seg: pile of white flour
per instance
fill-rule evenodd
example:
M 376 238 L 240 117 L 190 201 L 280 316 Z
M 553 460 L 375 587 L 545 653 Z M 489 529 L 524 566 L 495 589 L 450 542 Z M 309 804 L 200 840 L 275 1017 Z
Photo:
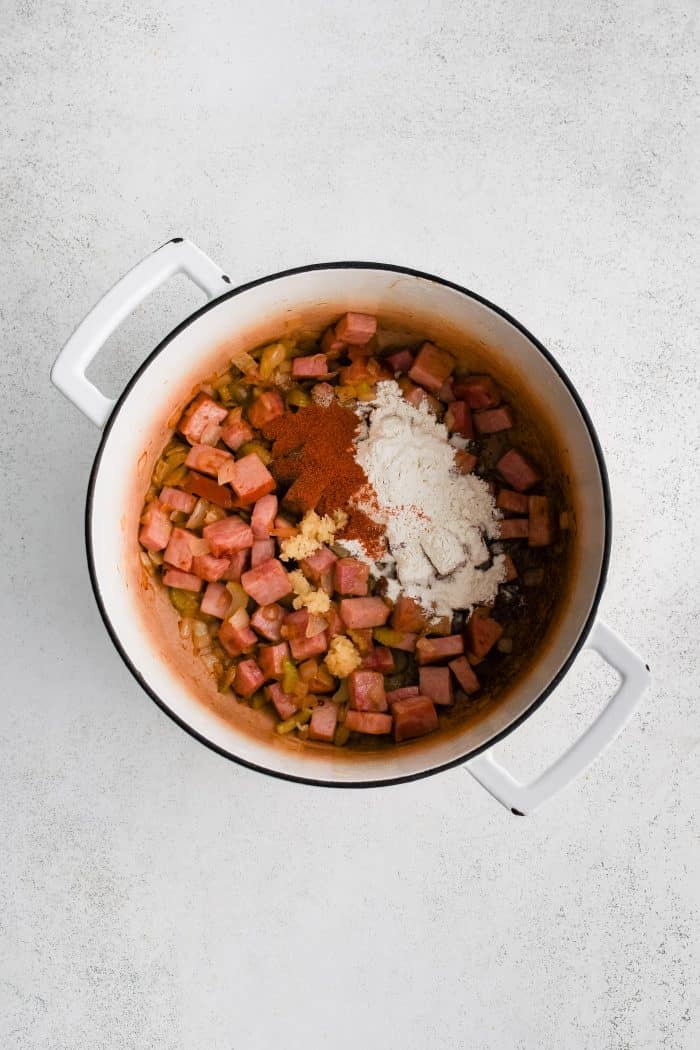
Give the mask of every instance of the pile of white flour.
M 375 400 L 359 409 L 366 421 L 356 442 L 356 456 L 375 492 L 379 506 L 363 505 L 365 512 L 385 525 L 391 566 L 397 578 L 389 578 L 389 597 L 395 598 L 403 591 L 438 616 L 450 615 L 456 610 L 492 601 L 505 575 L 504 555 L 496 555 L 486 569 L 477 569 L 491 558 L 483 538 L 499 537 L 499 515 L 487 484 L 475 475 L 461 475 L 454 466 L 455 446 L 449 443 L 447 430 L 425 407 L 417 408 L 405 400 L 396 381 L 379 382 Z

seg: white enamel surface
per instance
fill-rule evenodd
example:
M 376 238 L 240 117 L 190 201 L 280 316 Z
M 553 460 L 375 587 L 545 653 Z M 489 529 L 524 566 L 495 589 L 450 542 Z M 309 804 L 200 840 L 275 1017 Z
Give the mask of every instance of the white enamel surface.
M 391 271 L 346 268 L 309 271 L 268 281 L 213 306 L 170 341 L 147 366 L 120 407 L 106 439 L 94 490 L 91 531 L 97 585 L 116 637 L 144 682 L 179 719 L 208 741 L 243 760 L 288 775 L 341 783 L 389 780 L 416 774 L 465 757 L 511 725 L 550 684 L 575 647 L 590 611 L 600 575 L 604 526 L 603 492 L 596 459 L 587 428 L 565 384 L 528 338 L 494 311 L 458 291 L 429 280 Z M 313 318 L 319 326 L 348 307 L 400 317 L 448 345 L 451 338 L 497 347 L 503 367 L 518 371 L 564 433 L 574 482 L 578 528 L 575 589 L 567 611 L 550 634 L 545 653 L 502 703 L 494 707 L 478 725 L 466 726 L 462 734 L 438 735 L 414 746 L 359 756 L 337 748 L 307 752 L 267 734 L 249 734 L 226 722 L 200 701 L 197 688 L 176 671 L 144 627 L 142 595 L 127 571 L 134 558 L 140 499 L 134 499 L 134 479 L 138 463 L 143 492 L 169 416 L 185 401 L 192 385 L 207 375 L 233 337 L 242 346 L 278 335 L 282 327 L 295 327 L 301 319 Z

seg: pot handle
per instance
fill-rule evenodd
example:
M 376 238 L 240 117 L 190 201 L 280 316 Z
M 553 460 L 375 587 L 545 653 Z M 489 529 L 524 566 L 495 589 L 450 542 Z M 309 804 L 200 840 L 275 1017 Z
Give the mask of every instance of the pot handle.
M 63 348 L 55 362 L 51 374 L 53 384 L 96 425 L 102 429 L 111 413 L 116 401 L 105 396 L 86 376 L 86 369 L 109 337 L 132 311 L 169 278 L 183 272 L 212 299 L 223 293 L 231 284 L 230 279 L 209 257 L 190 241 L 182 238 L 174 238 L 164 244 L 136 265 L 111 288 L 83 320 Z
M 584 647 L 594 649 L 622 677 L 619 687 L 601 713 L 570 748 L 552 765 L 530 784 L 521 784 L 493 756 L 493 749 L 487 750 L 465 764 L 464 768 L 488 791 L 515 815 L 528 815 L 563 788 L 584 770 L 614 739 L 631 717 L 649 682 L 649 669 L 627 644 L 602 621 L 597 621 Z

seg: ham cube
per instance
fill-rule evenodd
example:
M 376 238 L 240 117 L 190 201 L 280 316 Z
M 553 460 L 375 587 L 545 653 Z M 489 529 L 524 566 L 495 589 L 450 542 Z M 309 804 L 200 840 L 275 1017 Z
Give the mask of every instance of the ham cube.
M 189 450 L 185 462 L 186 466 L 198 472 L 218 478 L 219 472 L 232 463 L 233 458 L 230 452 L 197 443 Z
M 172 531 L 172 525 L 167 512 L 159 502 L 153 501 L 147 507 L 139 533 L 139 541 L 143 547 L 150 551 L 156 552 L 165 549 L 168 545 Z
M 529 526 L 529 522 L 528 518 L 512 518 L 499 521 L 499 536 L 500 540 L 519 539 L 524 538 L 528 536 Z
M 263 391 L 247 409 L 248 418 L 253 427 L 261 429 L 284 413 L 284 404 L 281 395 L 276 391 Z
M 387 355 L 383 360 L 394 373 L 407 373 L 413 365 L 413 353 L 407 349 L 399 349 Z
M 421 387 L 415 387 L 411 390 L 405 391 L 404 396 L 407 401 L 415 407 L 418 408 L 425 405 L 430 412 L 436 415 L 440 408 L 440 404 L 438 400 Z
M 202 580 L 198 577 L 190 573 L 173 568 L 168 568 L 164 573 L 163 578 L 163 582 L 165 586 L 193 592 L 199 592 L 202 585 Z
M 178 426 L 179 430 L 192 445 L 199 443 L 202 433 L 209 424 L 220 424 L 227 415 L 227 410 L 207 395 L 200 393 L 192 402 L 185 411 Z
M 416 648 L 419 665 L 437 662 L 441 660 L 460 655 L 465 651 L 462 635 L 452 635 L 444 637 L 419 638 Z
M 506 453 L 496 464 L 497 469 L 509 485 L 518 491 L 523 492 L 535 485 L 541 480 L 541 476 L 528 460 L 517 449 L 513 448 Z
M 188 573 L 192 567 L 193 556 L 191 540 L 195 538 L 193 534 L 182 528 L 173 528 L 168 545 L 164 553 L 164 561 L 178 569 Z
M 283 720 L 289 719 L 299 708 L 296 698 L 292 694 L 288 694 L 283 691 L 279 683 L 273 683 L 265 687 L 265 693 L 274 705 L 279 716 Z
M 553 542 L 555 535 L 555 520 L 551 500 L 543 496 L 528 496 L 529 521 L 528 544 L 532 547 L 540 547 L 549 545 Z
M 328 374 L 327 358 L 325 354 L 314 355 L 294 358 L 292 362 L 292 376 L 299 379 L 318 378 L 325 378 Z
M 207 587 L 200 606 L 202 612 L 223 620 L 228 614 L 231 604 L 231 595 L 224 584 L 214 582 L 210 582 Z
M 463 398 L 472 409 L 477 410 L 493 408 L 500 403 L 501 397 L 498 386 L 489 375 L 475 375 L 462 380 L 457 381 L 455 385 L 455 393 L 458 398 Z
M 355 558 L 348 557 L 337 560 L 333 566 L 334 572 L 333 579 L 335 591 L 342 595 L 353 596 L 366 596 L 368 592 L 369 566 L 365 563 Z
M 278 500 L 276 495 L 269 494 L 264 496 L 255 503 L 251 518 L 251 527 L 253 531 L 253 535 L 255 539 L 267 539 L 273 531 L 278 509 Z
M 394 720 L 394 737 L 396 742 L 423 736 L 438 728 L 438 719 L 434 704 L 429 697 L 421 695 L 400 700 L 392 704 L 392 713 Z
M 513 414 L 509 405 L 501 405 L 500 407 L 481 411 L 475 413 L 473 419 L 475 427 L 479 434 L 487 435 L 510 429 L 514 424 Z
M 506 573 L 504 582 L 507 583 L 511 582 L 518 578 L 518 573 L 516 565 L 510 555 L 504 555 L 504 564 Z
M 364 656 L 360 666 L 364 670 L 369 670 L 381 672 L 383 674 L 393 673 L 395 670 L 395 660 L 390 648 L 378 646 L 373 648 Z
M 211 553 L 218 557 L 225 554 L 231 555 L 235 552 L 252 547 L 253 541 L 252 528 L 236 516 L 231 516 L 212 523 L 204 527 L 203 532 L 204 537 L 210 545 Z
M 232 622 L 235 616 L 228 620 L 224 620 L 219 629 L 219 641 L 226 651 L 234 657 L 252 649 L 257 643 L 258 639 L 250 627 L 244 624 L 240 625 Z
M 351 346 L 364 346 L 370 342 L 376 332 L 377 322 L 374 316 L 353 312 L 347 312 L 335 326 L 335 335 L 336 339 Z
M 358 598 L 345 598 L 340 600 L 339 607 L 340 616 L 348 628 L 371 628 L 384 625 L 389 617 L 390 609 L 380 597 L 360 597 Z
M 370 670 L 353 670 L 347 678 L 349 697 L 349 703 L 351 708 L 362 711 L 385 711 L 389 708 L 386 701 L 383 674 Z
M 291 521 L 282 515 L 278 514 L 275 519 L 273 533 L 279 541 L 297 535 L 298 530 Z
M 284 609 L 277 603 L 260 606 L 255 610 L 250 622 L 252 627 L 263 637 L 272 642 L 278 642 L 282 639 L 281 629 L 286 614 Z
M 347 710 L 344 726 L 351 731 L 372 735 L 382 735 L 390 733 L 392 729 L 393 720 L 391 715 L 382 713 Z
M 429 697 L 434 704 L 448 706 L 452 704 L 454 699 L 449 667 L 420 667 L 419 672 L 420 695 Z
M 221 438 L 227 446 L 235 452 L 244 444 L 253 439 L 254 433 L 250 425 L 243 419 L 242 414 L 243 411 L 241 407 L 236 407 L 229 412 L 221 429 Z
M 462 474 L 466 475 L 472 473 L 477 463 L 477 456 L 462 450 L 455 450 L 454 460 L 456 469 Z
M 470 617 L 465 629 L 465 638 L 467 650 L 471 663 L 478 663 L 484 658 L 499 639 L 503 633 L 503 628 L 496 620 L 492 618 L 482 610 L 475 610 Z
M 265 678 L 260 668 L 254 659 L 247 659 L 239 662 L 233 682 L 235 692 L 246 699 L 248 699 L 263 685 Z
M 457 681 L 464 692 L 471 695 L 480 689 L 480 683 L 469 662 L 466 657 L 463 656 L 449 662 L 448 666 L 454 675 Z
M 254 568 L 267 561 L 274 558 L 275 554 L 275 540 L 271 538 L 260 540 L 254 540 L 251 550 L 251 567 Z
M 228 581 L 240 582 L 242 574 L 248 567 L 250 554 L 250 549 L 242 549 L 232 554 L 229 560 L 228 567 L 224 574 L 224 579 Z
M 210 582 L 215 582 L 224 578 L 229 565 L 229 559 L 225 557 L 223 558 L 217 558 L 210 554 L 202 554 L 193 557 L 192 568 L 192 572 L 203 580 Z
M 179 489 L 166 486 L 162 488 L 159 497 L 159 501 L 165 506 L 172 510 L 187 514 L 191 514 L 194 509 L 196 502 L 196 498 L 192 495 L 185 492 Z
M 455 361 L 451 355 L 426 341 L 422 346 L 408 374 L 413 381 L 433 393 L 437 393 L 441 388 L 454 369 Z
M 444 421 L 447 428 L 450 433 L 456 433 L 468 439 L 473 438 L 473 429 L 471 412 L 465 401 L 454 401 L 449 407 L 445 415 Z
M 426 613 L 415 600 L 405 595 L 400 595 L 395 604 L 392 612 L 391 621 L 392 628 L 401 632 L 418 633 L 425 629 L 428 623 Z
M 408 698 L 417 696 L 420 694 L 420 690 L 418 686 L 406 686 L 387 692 L 386 697 L 387 702 L 390 706 L 397 701 Z
M 242 574 L 241 582 L 246 592 L 260 605 L 269 605 L 284 597 L 292 592 L 292 588 L 288 575 L 280 561 L 275 558 L 270 560 Z
M 336 704 L 330 701 L 322 701 L 313 708 L 309 728 L 309 739 L 332 743 L 338 719 L 338 710 Z
M 329 640 L 337 636 L 345 633 L 345 626 L 341 618 L 335 605 L 332 602 L 330 609 L 324 614 L 324 618 L 328 623 L 327 633 Z
M 415 652 L 418 635 L 416 633 L 404 632 L 397 632 L 397 637 L 391 640 L 391 648 L 407 652 Z
M 300 562 L 300 567 L 306 576 L 316 587 L 324 590 L 330 595 L 333 591 L 333 575 L 332 570 L 334 565 L 338 560 L 335 554 L 326 547 L 322 546 L 308 557 Z
M 244 504 L 253 503 L 272 491 L 275 487 L 275 480 L 257 454 L 251 453 L 236 461 L 231 479 L 231 484 L 237 495 Z
M 528 514 L 528 497 L 524 494 L 503 488 L 499 490 L 496 500 L 496 506 L 500 509 L 519 514 Z
M 227 510 L 233 509 L 234 501 L 232 492 L 228 487 L 220 485 L 201 474 L 190 471 L 182 482 L 183 489 L 187 492 L 203 498 L 221 508 Z
M 343 341 L 337 338 L 333 328 L 329 328 L 324 333 L 320 342 L 321 348 L 324 354 L 335 357 L 340 356 L 345 349 L 346 345 Z
M 326 631 L 324 630 L 309 637 L 297 635 L 289 638 L 289 644 L 293 658 L 297 661 L 305 660 L 322 654 L 326 652 L 328 648 L 328 640 Z
M 290 658 L 288 642 L 282 641 L 277 644 L 269 646 L 260 646 L 258 653 L 259 664 L 266 679 L 282 677 L 284 670 L 284 662 Z

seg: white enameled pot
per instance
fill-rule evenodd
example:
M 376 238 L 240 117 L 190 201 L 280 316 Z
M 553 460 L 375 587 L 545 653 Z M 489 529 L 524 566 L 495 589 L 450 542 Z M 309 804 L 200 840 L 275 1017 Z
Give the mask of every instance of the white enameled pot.
M 90 573 L 99 608 L 111 637 L 130 670 L 155 702 L 188 732 L 223 755 L 259 771 L 294 780 L 328 786 L 379 786 L 414 779 L 460 764 L 515 814 L 529 813 L 578 774 L 605 748 L 628 720 L 648 682 L 646 666 L 616 634 L 596 618 L 610 550 L 610 504 L 604 461 L 591 421 L 572 384 L 546 349 L 513 318 L 472 292 L 440 278 L 390 265 L 348 262 L 301 267 L 232 288 L 229 277 L 192 243 L 177 237 L 138 264 L 95 306 L 60 353 L 52 372 L 53 383 L 103 431 L 90 480 L 86 514 L 86 537 Z M 379 315 L 387 323 L 418 331 L 458 354 L 467 345 L 472 362 L 485 353 L 485 364 L 507 385 L 509 376 L 542 408 L 567 457 L 576 527 L 571 583 L 564 610 L 554 621 L 534 661 L 499 701 L 453 730 L 403 745 L 364 753 L 308 743 L 272 732 L 271 716 L 220 697 L 198 661 L 177 634 L 176 615 L 161 587 L 143 572 L 138 555 L 138 519 L 153 467 L 180 411 L 200 381 L 225 366 L 233 353 L 303 327 L 316 332 L 349 308 Z M 593 648 L 620 674 L 620 687 L 593 724 L 586 728 L 576 743 L 533 783 L 520 784 L 495 760 L 490 749 L 515 728 L 549 696 L 584 645 Z M 210 301 L 169 334 L 145 361 L 116 402 L 109 400 L 85 377 L 88 364 L 124 318 L 167 278 L 179 273 L 189 276 L 206 294 Z

